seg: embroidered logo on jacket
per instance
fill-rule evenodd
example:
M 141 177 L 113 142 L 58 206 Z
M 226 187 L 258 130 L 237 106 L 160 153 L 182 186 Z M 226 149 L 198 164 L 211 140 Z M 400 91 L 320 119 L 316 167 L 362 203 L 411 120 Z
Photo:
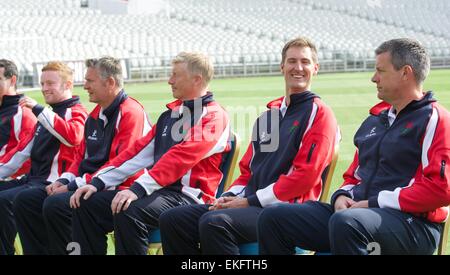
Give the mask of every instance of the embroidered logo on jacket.
M 168 127 L 166 124 L 163 130 L 163 132 L 161 136 L 163 137 L 167 136 L 167 131 Z
M 38 136 L 41 130 L 42 126 L 40 125 L 38 125 L 35 132 L 35 136 Z
M 260 135 L 260 139 L 259 144 L 264 143 L 270 140 L 270 134 L 269 136 L 266 132 L 262 132 Z
M 411 121 L 407 123 L 401 131 L 401 135 L 404 135 L 411 131 L 414 125 Z
M 294 124 L 290 127 L 290 133 L 292 133 L 299 127 L 300 123 L 300 122 L 296 120 L 292 123 Z
M 98 140 L 97 135 L 97 130 L 94 130 L 92 134 L 87 137 L 89 138 L 87 139 L 96 141 Z
M 375 130 L 376 132 L 376 127 L 373 127 L 370 132 L 370 133 L 365 136 L 367 138 L 377 135 L 376 134 Z

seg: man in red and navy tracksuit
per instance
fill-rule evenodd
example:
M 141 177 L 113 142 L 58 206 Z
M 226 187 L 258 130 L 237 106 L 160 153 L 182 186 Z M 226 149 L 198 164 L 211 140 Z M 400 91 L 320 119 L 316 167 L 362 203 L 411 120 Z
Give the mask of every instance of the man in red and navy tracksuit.
M 72 164 L 65 173 L 53 180 L 54 182 L 45 189 L 24 191 L 18 195 L 14 203 L 14 211 L 20 238 L 22 242 L 24 254 L 67 254 L 66 248 L 71 239 L 71 224 L 72 210 L 69 204 L 70 197 L 78 187 L 90 182 L 92 175 L 109 160 L 115 157 L 121 152 L 134 145 L 135 141 L 143 137 L 151 128 L 148 118 L 141 104 L 127 95 L 122 88 L 123 84 L 122 70 L 120 60 L 110 57 L 105 57 L 98 59 L 91 59 L 86 61 L 87 69 L 84 88 L 88 91 L 90 101 L 98 104 L 90 114 L 86 121 L 84 131 L 80 131 L 83 137 L 82 142 L 77 154 L 72 154 L 73 160 Z
M 24 96 L 20 101 L 21 108 L 30 108 L 39 121 L 36 126 L 34 132 L 25 139 L 21 140 L 17 147 L 3 156 L 0 160 L 0 178 L 8 178 L 17 171 L 27 159 L 31 159 L 31 171 L 19 180 L 14 180 L 1 184 L 12 185 L 0 192 L 0 254 L 14 254 L 14 249 L 13 245 L 17 230 L 13 210 L 16 199 L 24 190 L 45 190 L 46 186 L 58 178 L 69 167 L 82 139 L 82 134 L 87 113 L 77 96 L 72 96 L 73 80 L 73 72 L 66 64 L 59 62 L 51 62 L 43 67 L 41 77 L 42 93 L 46 103 L 51 106 L 52 110 L 37 104 L 35 100 Z
M 280 206 L 263 211 L 260 217 L 258 229 L 261 254 L 292 254 L 296 246 L 317 251 L 329 251 L 333 254 L 433 254 L 439 242 L 442 224 L 448 217 L 448 206 L 450 202 L 450 170 L 448 164 L 450 160 L 450 113 L 437 103 L 430 92 L 424 93 L 421 86 L 429 71 L 430 60 L 423 46 L 413 39 L 394 39 L 383 43 L 376 51 L 376 71 L 371 80 L 377 85 L 378 97 L 384 101 L 370 110 L 370 116 L 364 121 L 354 137 L 354 143 L 357 149 L 353 162 L 344 175 L 344 184 L 332 195 L 331 204 L 312 202 L 296 206 Z
M 268 104 L 269 109 L 258 118 L 253 129 L 253 139 L 240 163 L 241 174 L 227 191 L 212 205 L 199 205 L 175 208 L 163 213 L 160 219 L 160 227 L 164 254 L 239 254 L 238 244 L 257 241 L 256 227 L 259 214 L 263 209 L 277 203 L 302 203 L 308 200 L 318 200 L 322 191 L 322 173 L 331 161 L 338 131 L 336 120 L 330 108 L 323 103 L 318 96 L 310 91 L 312 78 L 318 72 L 317 52 L 313 43 L 305 38 L 297 38 L 287 43 L 283 49 L 281 68 L 284 75 L 286 87 L 286 96 L 273 101 Z
M 124 152 L 106 164 L 93 178 L 91 184 L 77 190 L 70 201 L 74 209 L 73 226 L 73 240 L 80 244 L 82 254 L 106 254 L 106 241 L 105 234 L 114 230 L 116 242 L 116 254 L 147 254 L 147 249 L 149 232 L 157 227 L 160 214 L 168 209 L 182 205 L 210 203 L 214 200 L 218 186 L 223 176 L 220 167 L 224 153 L 229 151 L 229 123 L 227 113 L 213 98 L 212 93 L 208 92 L 208 84 L 213 74 L 213 66 L 208 57 L 199 53 L 181 53 L 173 59 L 173 67 L 169 83 L 172 87 L 173 96 L 178 99 L 166 106 L 170 109 L 160 115 L 157 123 L 148 135 L 136 143 L 134 147 Z M 143 168 L 148 168 L 130 187 L 126 179 L 131 175 Z M 106 191 L 116 187 L 115 191 Z
M 23 108 L 19 106 L 19 100 L 24 96 L 17 94 L 16 88 L 18 77 L 18 71 L 16 66 L 12 61 L 1 59 L 0 62 L 0 158 L 18 146 L 21 140 L 25 139 L 29 136 L 33 134 L 37 120 L 29 108 Z M 29 172 L 30 166 L 30 161 L 26 161 L 13 177 L 19 176 Z M 0 190 L 8 189 L 6 182 L 0 185 Z M 15 184 L 14 182 L 9 184 Z

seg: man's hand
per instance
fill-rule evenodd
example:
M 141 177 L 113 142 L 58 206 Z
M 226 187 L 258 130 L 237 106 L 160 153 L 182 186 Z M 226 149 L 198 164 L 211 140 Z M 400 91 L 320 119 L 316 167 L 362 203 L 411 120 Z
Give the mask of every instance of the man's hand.
M 69 191 L 68 188 L 68 186 L 66 185 L 64 185 L 59 187 L 50 195 L 54 195 L 67 192 Z
M 48 196 L 53 195 L 56 190 L 62 186 L 64 186 L 61 182 L 57 181 L 54 182 L 45 187 Z
M 368 200 L 361 200 L 363 201 L 359 201 L 355 203 L 350 207 L 351 209 L 358 208 L 368 208 L 369 206 Z
M 247 199 L 246 198 L 236 197 L 220 197 L 211 207 L 210 205 L 209 210 L 214 210 L 232 208 L 244 208 L 249 207 L 249 204 Z
M 112 201 L 111 205 L 112 213 L 117 215 L 120 211 L 124 210 L 123 211 L 127 210 L 130 204 L 134 201 L 138 199 L 137 195 L 133 192 L 129 190 L 124 190 L 119 192 L 118 192 Z
M 340 195 L 336 200 L 334 205 L 335 211 L 336 212 L 344 210 L 349 208 L 356 203 L 355 201 L 348 197 L 343 195 Z
M 24 96 L 19 102 L 20 107 L 24 107 L 32 109 L 34 107 L 38 104 L 35 100 L 27 96 Z
M 83 199 L 86 200 L 94 193 L 97 192 L 97 188 L 95 186 L 91 185 L 85 185 L 75 191 L 75 193 L 71 196 L 70 201 L 70 207 L 72 208 L 76 208 L 80 207 L 80 199 L 83 195 Z

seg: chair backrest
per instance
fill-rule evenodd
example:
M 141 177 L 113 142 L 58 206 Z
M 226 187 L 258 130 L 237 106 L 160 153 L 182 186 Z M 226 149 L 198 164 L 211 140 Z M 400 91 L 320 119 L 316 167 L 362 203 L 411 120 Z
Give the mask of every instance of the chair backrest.
M 320 202 L 327 202 L 329 193 L 330 191 L 332 180 L 335 168 L 337 163 L 339 151 L 339 143 L 337 143 L 334 148 L 333 156 L 331 161 L 329 165 L 325 168 L 321 175 L 322 179 L 323 186 L 322 187 L 322 193 L 320 197 Z
M 445 255 L 446 253 L 447 242 L 448 236 L 449 227 L 449 223 L 448 218 L 447 220 L 444 224 L 444 226 L 441 234 L 440 241 L 438 248 L 438 255 Z
M 223 172 L 223 177 L 219 185 L 216 195 L 216 197 L 220 197 L 224 190 L 227 190 L 230 185 L 231 185 L 236 164 L 239 156 L 240 146 L 240 139 L 238 135 L 232 131 L 230 131 L 230 137 L 228 142 L 230 143 L 231 150 L 225 154 L 219 169 Z

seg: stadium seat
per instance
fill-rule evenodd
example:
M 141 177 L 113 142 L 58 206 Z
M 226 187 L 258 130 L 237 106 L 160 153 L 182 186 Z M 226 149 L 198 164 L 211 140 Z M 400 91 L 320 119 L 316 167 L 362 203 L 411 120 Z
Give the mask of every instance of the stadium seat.
M 331 188 L 332 179 L 337 162 L 338 158 L 339 150 L 339 143 L 336 143 L 331 163 L 326 167 L 322 173 L 323 189 L 320 198 L 320 202 L 327 202 L 329 193 Z M 239 249 L 240 255 L 258 255 L 259 251 L 258 242 L 252 242 L 248 243 L 239 244 Z M 298 255 L 310 254 L 310 252 L 301 248 L 297 247 L 295 249 L 295 254 Z M 328 255 L 328 253 L 324 252 L 316 252 L 315 255 Z

